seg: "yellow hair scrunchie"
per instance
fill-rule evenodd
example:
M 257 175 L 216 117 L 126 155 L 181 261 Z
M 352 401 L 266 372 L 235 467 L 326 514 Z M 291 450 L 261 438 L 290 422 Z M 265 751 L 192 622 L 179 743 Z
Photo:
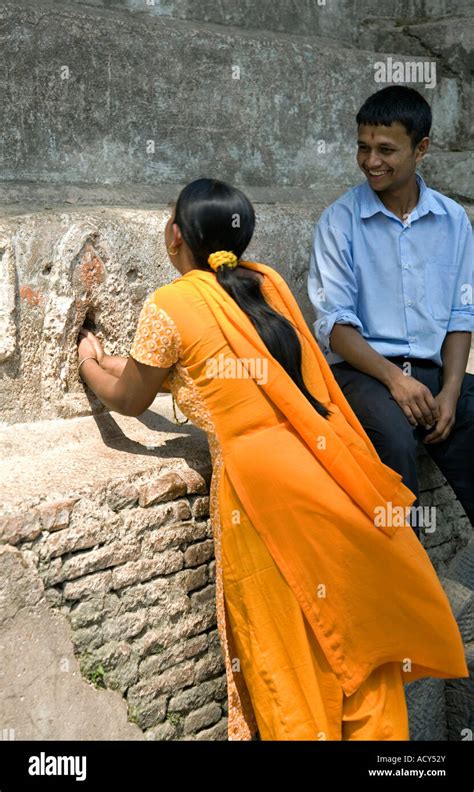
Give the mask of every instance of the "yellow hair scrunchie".
M 226 251 L 224 250 L 215 252 L 209 255 L 208 262 L 211 268 L 215 271 L 222 266 L 228 266 L 232 268 L 238 265 L 238 259 L 236 255 L 231 251 Z

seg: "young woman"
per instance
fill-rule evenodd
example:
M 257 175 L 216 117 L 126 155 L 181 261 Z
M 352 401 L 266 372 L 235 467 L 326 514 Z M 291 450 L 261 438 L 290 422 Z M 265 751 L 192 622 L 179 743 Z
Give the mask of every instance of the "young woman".
M 423 677 L 468 677 L 461 636 L 447 598 L 429 558 L 406 519 L 392 520 L 393 514 L 406 514 L 415 497 L 396 473 L 383 464 L 339 388 L 284 279 L 270 266 L 240 259 L 252 237 L 255 220 L 253 207 L 242 192 L 219 180 L 200 179 L 182 189 L 164 233 L 168 254 L 181 276 L 150 294 L 143 304 L 129 359 L 107 358 L 96 336 L 84 329 L 79 345 L 80 375 L 109 409 L 137 417 L 150 405 L 158 391 L 170 390 L 184 415 L 208 433 L 213 469 L 209 506 L 215 541 L 217 618 L 227 675 L 229 705 L 228 738 L 237 740 L 325 740 L 409 740 L 404 683 Z

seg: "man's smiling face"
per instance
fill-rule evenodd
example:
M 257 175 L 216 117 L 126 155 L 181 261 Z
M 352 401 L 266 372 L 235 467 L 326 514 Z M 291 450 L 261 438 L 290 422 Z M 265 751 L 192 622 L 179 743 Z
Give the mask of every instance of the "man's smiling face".
M 366 176 L 371 187 L 376 191 L 390 191 L 404 186 L 412 179 L 416 169 L 416 165 L 428 148 L 428 138 L 424 138 L 413 150 L 411 139 L 403 125 L 397 121 L 390 126 L 361 124 L 358 129 L 358 142 L 357 161 L 360 168 Z

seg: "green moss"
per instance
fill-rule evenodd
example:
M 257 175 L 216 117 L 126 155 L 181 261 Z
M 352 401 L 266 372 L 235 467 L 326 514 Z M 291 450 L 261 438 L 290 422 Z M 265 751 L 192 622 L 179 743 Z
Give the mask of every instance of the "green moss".
M 100 688 L 105 689 L 106 687 L 104 678 L 105 676 L 105 671 L 101 663 L 99 663 L 92 668 L 85 672 L 86 677 L 96 688 Z
M 130 706 L 129 709 L 128 717 L 128 721 L 132 723 L 138 724 L 138 708 L 135 706 Z
M 166 720 L 170 722 L 171 724 L 178 727 L 182 720 L 182 716 L 180 714 L 176 713 L 170 713 L 166 716 Z

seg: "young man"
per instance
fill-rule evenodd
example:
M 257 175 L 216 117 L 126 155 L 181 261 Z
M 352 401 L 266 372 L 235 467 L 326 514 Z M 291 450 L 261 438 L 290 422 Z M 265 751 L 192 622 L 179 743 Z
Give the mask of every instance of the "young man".
M 419 497 L 415 449 L 421 439 L 461 502 L 469 518 L 474 525 L 474 376 L 465 373 L 474 325 L 472 228 L 463 206 L 427 186 L 415 168 L 428 150 L 432 115 L 427 101 L 413 88 L 391 85 L 370 96 L 357 113 L 358 137 L 357 162 L 367 180 L 344 194 L 324 211 L 315 229 L 307 289 L 317 317 L 313 329 L 339 384 L 384 463 L 401 474 L 406 485 Z M 416 521 L 411 523 L 418 537 L 420 533 Z

